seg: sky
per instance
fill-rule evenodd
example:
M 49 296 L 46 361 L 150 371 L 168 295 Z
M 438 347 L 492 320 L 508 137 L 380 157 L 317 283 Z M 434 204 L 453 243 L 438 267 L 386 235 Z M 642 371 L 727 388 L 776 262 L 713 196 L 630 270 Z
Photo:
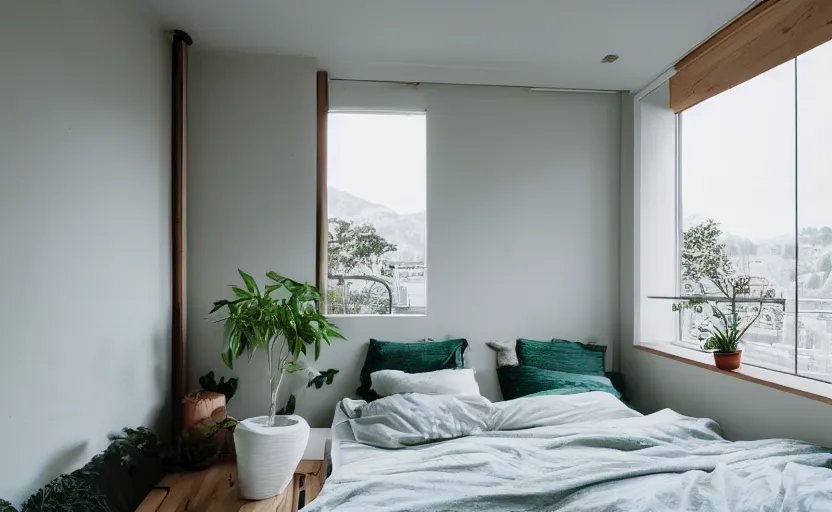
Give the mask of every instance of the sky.
M 384 205 L 401 214 L 421 212 L 426 210 L 426 117 L 424 113 L 404 114 L 390 114 L 352 113 L 330 113 L 328 131 L 328 185 L 374 203 Z
M 681 114 L 681 132 L 682 212 L 684 217 L 713 218 L 721 223 L 724 231 L 759 241 L 781 235 L 795 235 L 795 196 L 797 192 L 799 228 L 832 226 L 832 94 L 832 41 L 776 68 L 688 110 Z M 798 171 L 795 184 L 795 165 Z

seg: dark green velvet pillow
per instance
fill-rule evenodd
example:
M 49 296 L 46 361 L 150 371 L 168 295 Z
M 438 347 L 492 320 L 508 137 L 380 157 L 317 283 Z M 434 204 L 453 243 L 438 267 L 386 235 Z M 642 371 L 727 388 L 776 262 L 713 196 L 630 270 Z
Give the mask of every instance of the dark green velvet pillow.
M 613 386 L 609 379 L 604 376 L 588 375 L 550 370 L 527 366 L 518 366 L 514 367 L 502 367 L 497 369 L 500 386 L 504 399 L 509 400 L 534 394 L 574 394 L 595 391 L 606 391 L 621 400 L 621 395 Z
M 376 400 L 380 397 L 371 390 L 371 373 L 381 370 L 398 370 L 410 373 L 418 373 L 434 371 L 444 369 L 461 368 L 464 364 L 464 352 L 468 345 L 466 339 L 459 339 L 444 341 L 427 341 L 411 343 L 384 341 L 371 339 L 365 361 L 360 374 L 360 381 L 361 385 L 356 391 L 359 396 L 368 401 Z
M 625 387 L 624 376 L 622 373 L 618 372 L 610 371 L 612 372 L 605 372 L 605 377 L 609 378 L 613 386 L 621 395 L 623 400 L 627 398 Z
M 518 360 L 521 366 L 529 366 L 556 371 L 600 376 L 604 376 L 604 358 L 607 347 L 603 345 L 593 345 L 562 340 L 538 341 L 523 339 L 517 339 L 516 349 Z

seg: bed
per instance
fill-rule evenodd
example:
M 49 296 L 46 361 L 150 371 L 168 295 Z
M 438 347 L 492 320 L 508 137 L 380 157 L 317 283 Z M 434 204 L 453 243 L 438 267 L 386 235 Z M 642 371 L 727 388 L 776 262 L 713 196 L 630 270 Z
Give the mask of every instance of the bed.
M 337 405 L 332 431 L 332 472 L 320 496 L 306 508 L 305 512 L 368 510 L 403 511 L 664 511 L 669 510 L 832 511 L 832 453 L 827 449 L 793 440 L 725 441 L 715 421 L 682 416 L 668 409 L 644 417 L 609 393 L 595 391 L 568 395 L 543 395 L 492 403 L 483 397 L 403 393 L 367 402 L 346 399 Z

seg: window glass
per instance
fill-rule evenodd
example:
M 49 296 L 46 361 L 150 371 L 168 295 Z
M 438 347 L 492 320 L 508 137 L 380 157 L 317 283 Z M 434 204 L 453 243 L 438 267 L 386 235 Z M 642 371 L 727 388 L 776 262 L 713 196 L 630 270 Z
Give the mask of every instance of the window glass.
M 328 122 L 328 140 L 327 201 L 329 235 L 327 265 L 327 314 L 425 314 L 427 306 L 426 225 L 426 117 L 424 113 L 402 113 L 330 112 Z
M 827 43 L 797 58 L 797 120 L 798 192 L 797 196 L 798 224 L 798 262 L 797 269 L 798 317 L 798 374 L 832 382 L 832 200 L 832 94 L 832 43 Z
M 795 63 L 791 61 L 685 111 L 680 118 L 680 143 L 681 229 L 689 234 L 710 235 L 718 242 L 700 250 L 724 253 L 727 257 L 726 272 L 750 277 L 750 289 L 745 297 L 786 298 L 785 312 L 778 304 L 765 304 L 759 319 L 744 336 L 743 362 L 794 373 L 796 252 L 795 247 Z M 681 341 L 697 348 L 702 338 L 715 320 L 706 307 L 684 311 L 681 316 Z M 719 289 L 708 282 L 692 282 L 683 275 L 681 288 L 683 294 L 722 295 Z M 756 314 L 760 304 L 749 302 L 737 305 L 742 318 L 750 318 Z M 721 307 L 730 307 L 729 303 L 721 302 Z

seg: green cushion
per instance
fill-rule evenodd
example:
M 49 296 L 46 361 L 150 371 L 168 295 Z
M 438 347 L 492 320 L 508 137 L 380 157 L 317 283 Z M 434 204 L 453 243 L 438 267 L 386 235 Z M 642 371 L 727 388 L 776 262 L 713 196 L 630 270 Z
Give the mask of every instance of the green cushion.
M 461 368 L 464 364 L 463 354 L 468 345 L 466 339 L 458 339 L 438 342 L 428 341 L 412 343 L 382 341 L 371 339 L 365 361 L 360 374 L 360 381 L 361 385 L 357 390 L 357 394 L 368 402 L 380 398 L 377 394 L 371 390 L 371 373 L 381 370 L 398 370 L 410 373 L 419 373 L 454 368 Z
M 535 394 L 574 394 L 593 391 L 605 391 L 620 399 L 621 395 L 612 385 L 609 379 L 603 376 L 587 375 L 549 370 L 528 366 L 519 366 L 515 367 L 502 367 L 497 369 L 500 385 L 504 399 L 509 400 Z
M 557 371 L 590 375 L 604 376 L 604 358 L 607 347 L 602 345 L 591 345 L 578 342 L 571 342 L 563 340 L 539 341 L 518 338 L 516 346 L 517 356 L 521 366 L 530 366 Z

